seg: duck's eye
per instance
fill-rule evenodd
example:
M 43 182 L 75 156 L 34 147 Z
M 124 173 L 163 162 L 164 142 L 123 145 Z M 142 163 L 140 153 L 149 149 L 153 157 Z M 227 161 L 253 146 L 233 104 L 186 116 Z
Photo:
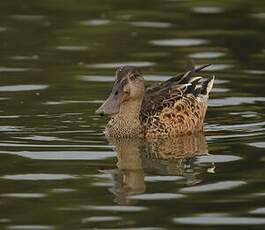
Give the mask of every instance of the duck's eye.
M 118 95 L 118 91 L 117 92 L 116 90 L 115 95 Z

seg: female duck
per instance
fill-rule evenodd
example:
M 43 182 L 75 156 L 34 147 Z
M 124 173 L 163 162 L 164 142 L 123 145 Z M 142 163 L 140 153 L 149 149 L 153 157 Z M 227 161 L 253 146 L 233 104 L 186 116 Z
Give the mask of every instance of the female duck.
M 213 85 L 214 77 L 210 79 L 202 79 L 202 77 L 193 77 L 193 75 L 209 65 L 206 65 L 178 75 L 162 83 L 149 87 L 145 89 L 144 84 L 144 80 L 137 68 L 133 66 L 125 66 L 118 69 L 112 91 L 108 98 L 96 112 L 97 114 L 106 115 L 110 118 L 105 130 L 105 136 L 110 137 L 171 137 L 194 133 L 203 131 L 203 123 L 208 104 L 208 97 Z

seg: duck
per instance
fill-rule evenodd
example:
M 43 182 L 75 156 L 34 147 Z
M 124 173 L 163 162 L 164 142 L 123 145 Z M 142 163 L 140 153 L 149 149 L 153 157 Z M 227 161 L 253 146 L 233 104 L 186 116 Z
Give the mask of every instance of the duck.
M 96 114 L 107 117 L 107 124 L 104 132 L 106 137 L 115 138 L 148 138 L 171 137 L 175 137 L 203 132 L 204 120 L 208 105 L 209 94 L 213 86 L 215 77 L 205 78 L 196 75 L 202 70 L 209 66 L 209 64 L 197 67 L 193 67 L 188 71 L 176 75 L 166 81 L 154 84 L 145 88 L 144 79 L 139 69 L 135 66 L 126 65 L 119 68 L 116 72 L 116 77 L 110 95 L 102 105 L 96 110 Z

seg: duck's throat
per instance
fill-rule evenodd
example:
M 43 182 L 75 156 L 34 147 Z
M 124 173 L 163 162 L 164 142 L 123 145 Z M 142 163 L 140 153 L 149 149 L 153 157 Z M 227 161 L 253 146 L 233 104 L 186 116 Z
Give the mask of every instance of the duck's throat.
M 113 116 L 108 123 L 105 132 L 106 136 L 113 137 L 138 137 L 142 131 L 142 129 L 139 117 L 140 113 L 141 106 L 141 102 L 137 101 L 128 101 L 123 103 L 122 102 L 119 113 Z

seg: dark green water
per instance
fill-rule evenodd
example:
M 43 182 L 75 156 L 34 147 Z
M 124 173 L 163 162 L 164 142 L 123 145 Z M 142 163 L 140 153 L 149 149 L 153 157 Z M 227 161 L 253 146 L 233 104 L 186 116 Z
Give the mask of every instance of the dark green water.
M 264 91 L 265 61 L 265 2 L 260 0 L 181 1 L 167 0 L 124 1 L 120 0 L 38 0 L 0 0 L 0 229 L 32 229 L 36 230 L 57 229 L 221 229 L 225 227 L 236 229 L 264 229 L 265 223 L 265 95 Z M 106 97 L 110 89 L 116 68 L 124 63 L 131 63 L 139 66 L 147 82 L 162 81 L 180 71 L 184 71 L 191 59 L 198 65 L 209 63 L 213 64 L 203 75 L 208 76 L 215 75 L 217 80 L 212 93 L 205 126 L 207 131 L 205 136 L 170 140 L 160 143 L 139 143 L 129 140 L 110 143 L 101 135 L 106 121 L 93 113 Z

